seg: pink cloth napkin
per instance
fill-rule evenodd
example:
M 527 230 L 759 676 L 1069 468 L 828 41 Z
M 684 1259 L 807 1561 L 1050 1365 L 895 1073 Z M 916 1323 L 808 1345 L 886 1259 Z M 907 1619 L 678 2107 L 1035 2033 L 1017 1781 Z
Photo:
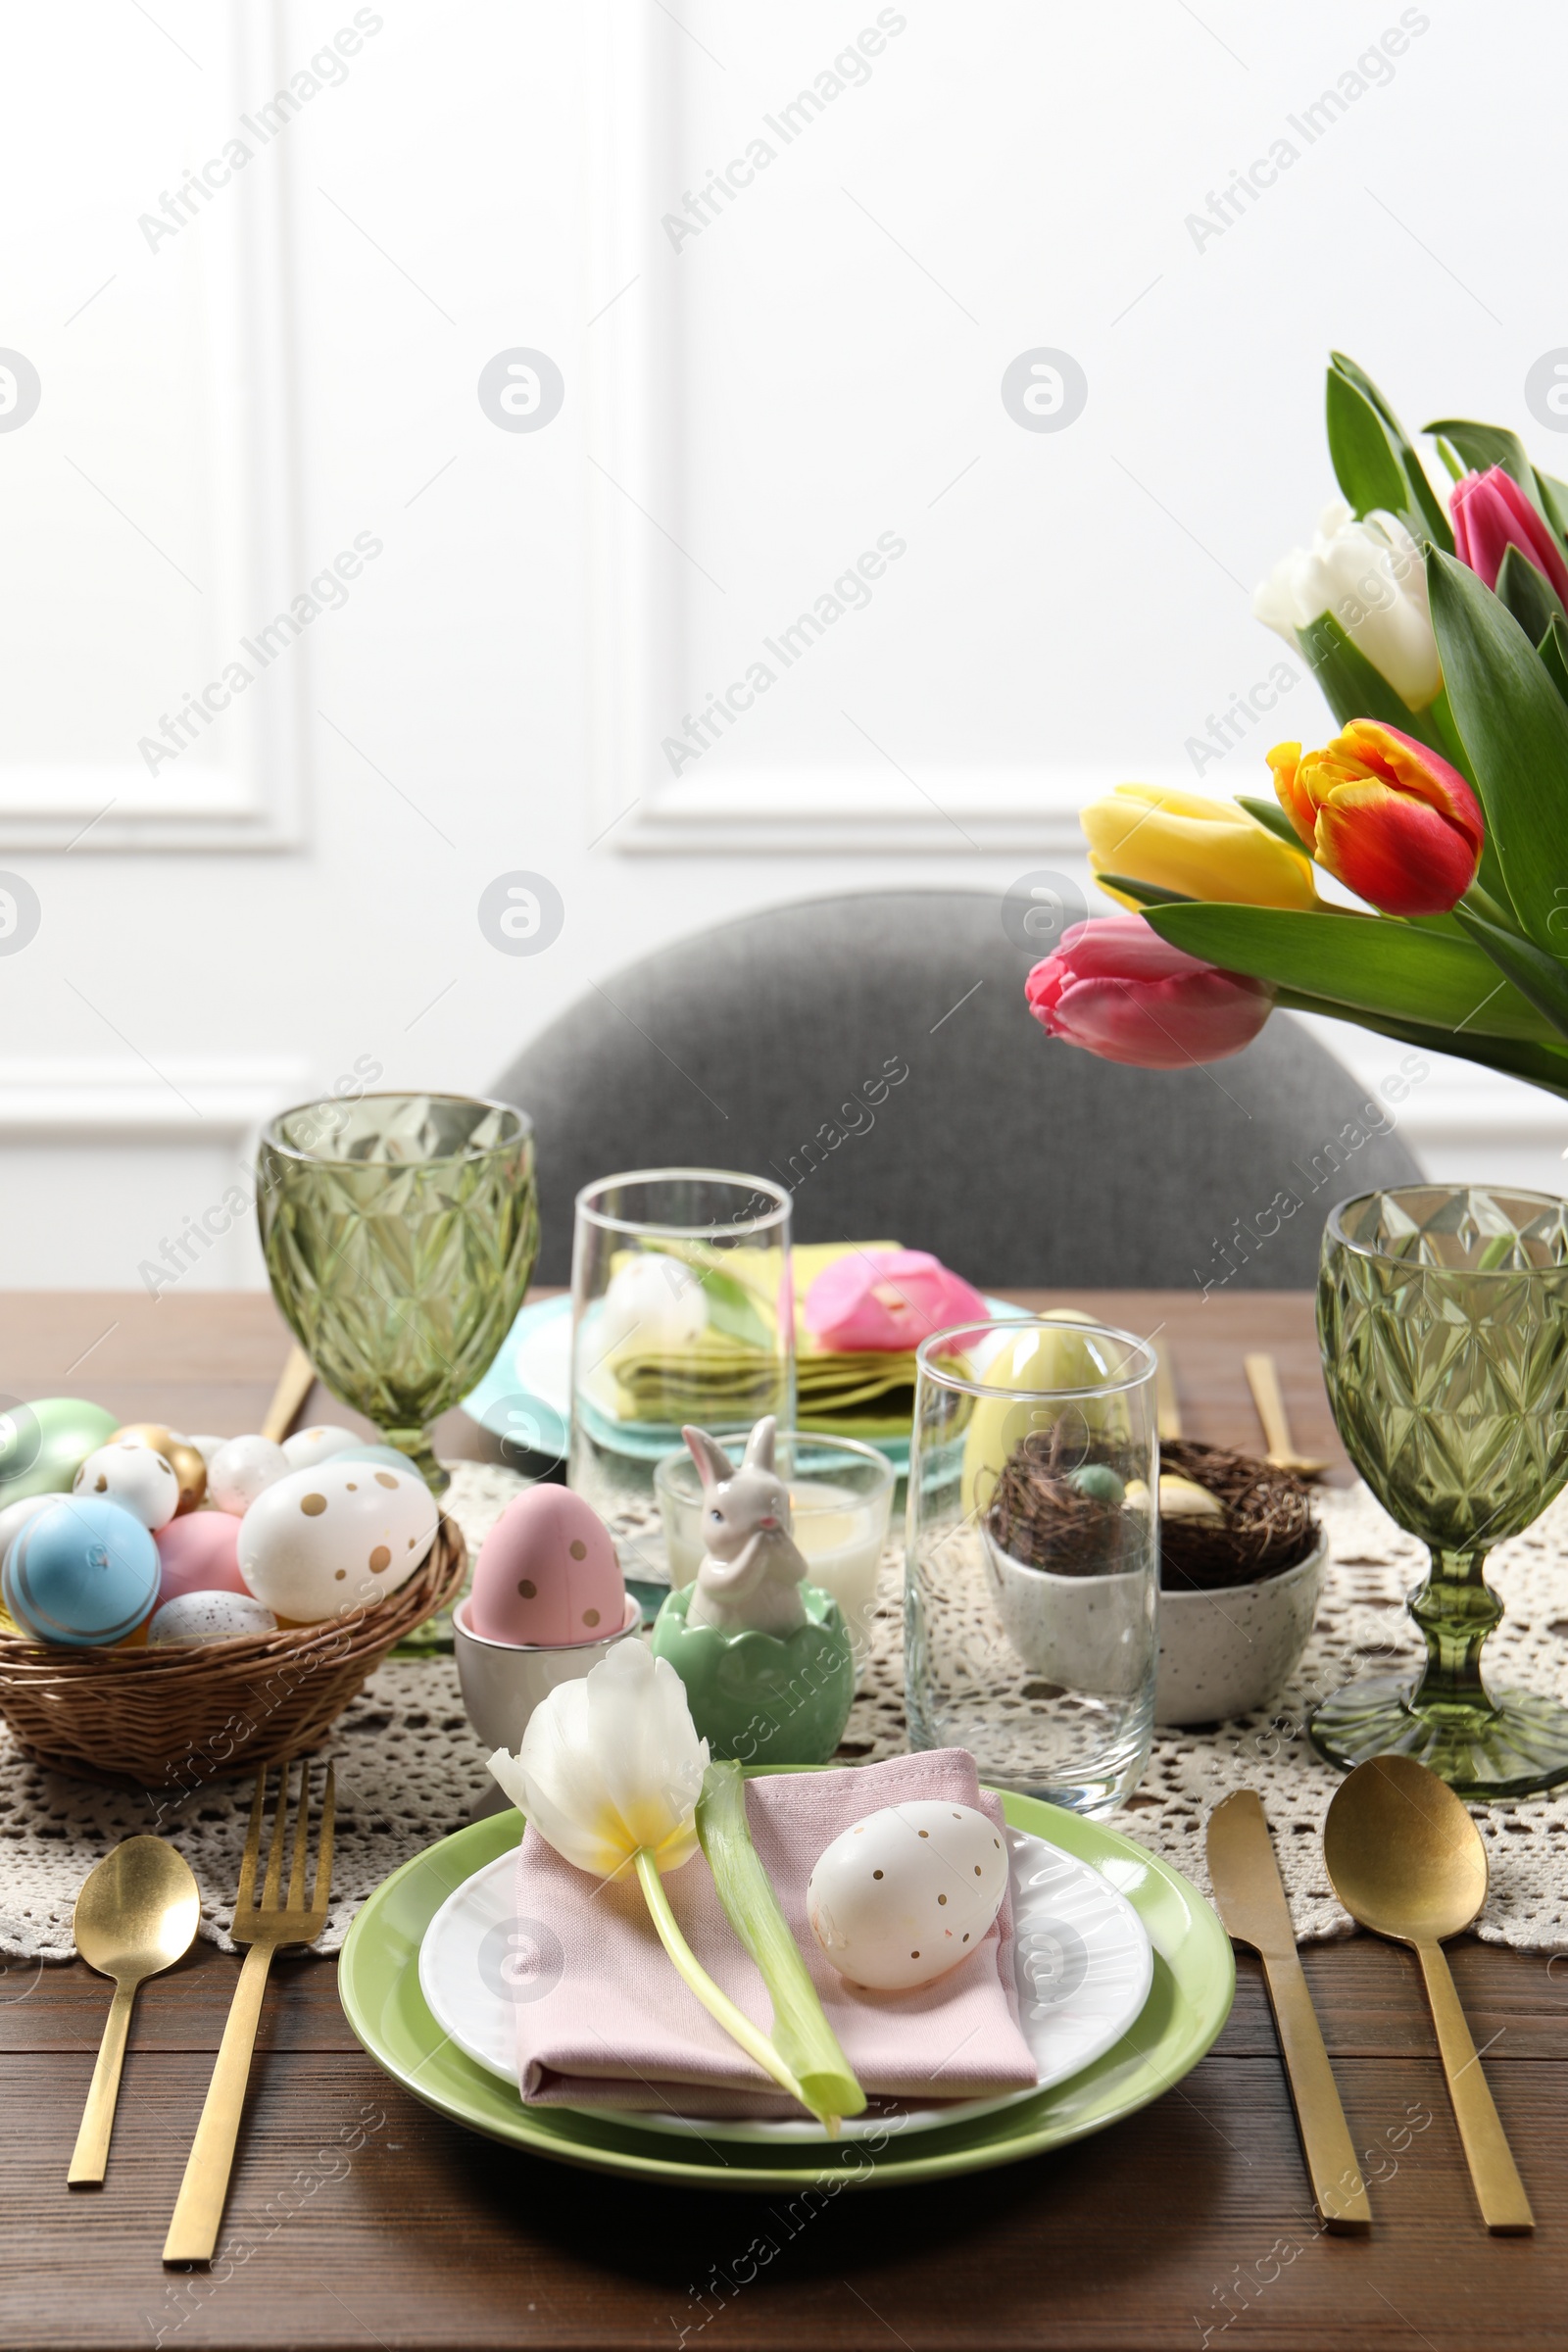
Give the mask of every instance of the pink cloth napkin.
M 517 2055 L 525 2101 L 669 2109 L 718 2119 L 801 2114 L 711 2020 L 664 1954 L 634 1878 L 601 1886 L 557 1854 L 529 1825 L 519 1854 L 515 1883 L 518 1919 L 545 1924 L 560 1944 L 562 1966 L 546 1990 L 517 2004 Z M 922 2099 L 984 2096 L 1032 2085 L 1038 2072 L 1018 2027 L 1012 1970 L 1010 1890 L 982 1945 L 934 1984 L 901 1992 L 878 1992 L 849 1984 L 820 1950 L 805 1916 L 807 1881 L 819 1853 L 841 1832 L 884 1806 L 922 1798 L 973 1805 L 1001 1827 L 1001 1803 L 982 1791 L 968 1751 L 948 1748 L 851 1769 L 755 1779 L 746 1785 L 750 1831 L 841 2044 L 868 2096 Z M 765 2033 L 772 2014 L 762 1980 L 724 1917 L 709 1868 L 700 1853 L 663 1881 L 682 1932 L 713 1980 Z

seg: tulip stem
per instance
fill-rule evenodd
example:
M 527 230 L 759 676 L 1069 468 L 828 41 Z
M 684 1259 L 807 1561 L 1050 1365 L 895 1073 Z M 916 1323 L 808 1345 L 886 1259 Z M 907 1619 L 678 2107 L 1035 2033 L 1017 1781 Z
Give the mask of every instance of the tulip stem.
M 1511 915 L 1477 883 L 1472 883 L 1461 903 L 1483 918 L 1511 935 L 1517 935 L 1517 926 Z
M 810 2113 L 804 2090 L 767 2036 L 722 1992 L 697 1960 L 676 1922 L 652 1849 L 644 1847 L 635 1852 L 634 1865 L 650 1914 L 666 1952 L 689 1988 L 725 2032 L 791 2097 Z

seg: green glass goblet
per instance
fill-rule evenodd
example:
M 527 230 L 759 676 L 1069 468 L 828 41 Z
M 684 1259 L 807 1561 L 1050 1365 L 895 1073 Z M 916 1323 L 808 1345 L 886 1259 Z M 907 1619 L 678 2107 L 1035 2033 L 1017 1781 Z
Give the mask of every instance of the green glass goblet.
M 1320 1703 L 1309 1721 L 1313 1741 L 1330 1760 L 1348 1768 L 1388 1751 L 1413 1755 L 1464 1797 L 1519 1796 L 1568 1781 L 1568 1707 L 1521 1690 L 1489 1692 L 1482 1674 L 1482 1649 L 1504 1610 L 1482 1571 L 1490 1548 L 1532 1524 L 1568 1480 L 1568 1203 L 1548 1196 L 1470 1187 L 1410 1186 L 1343 1202 L 1328 1218 L 1321 1258 L 1317 1319 L 1327 1388 L 1348 1456 L 1397 1524 L 1429 1545 L 1432 1570 L 1408 1605 L 1426 1644 L 1426 1664 L 1413 1685 L 1398 1674 L 1359 1678 Z
M 472 1390 L 490 1366 L 525 1297 L 539 1239 L 531 1122 L 512 1105 L 455 1096 L 381 1094 L 297 1106 L 274 1117 L 262 1138 L 258 1162 L 258 1211 L 264 1254 L 276 1302 L 327 1388 L 377 1425 L 388 1443 L 410 1455 L 436 1494 L 449 1483 L 432 1450 L 427 1425 Z

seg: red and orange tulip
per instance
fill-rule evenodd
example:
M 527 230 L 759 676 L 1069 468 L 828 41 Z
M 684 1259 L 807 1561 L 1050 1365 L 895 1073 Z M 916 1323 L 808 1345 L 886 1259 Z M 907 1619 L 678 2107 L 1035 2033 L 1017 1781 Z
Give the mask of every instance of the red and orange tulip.
M 1280 802 L 1298 835 L 1322 866 L 1367 902 L 1388 914 L 1409 917 L 1449 911 L 1475 880 L 1485 836 L 1481 809 L 1468 783 L 1446 760 L 1400 731 L 1378 721 L 1357 717 L 1324 749 L 1303 754 L 1298 743 L 1279 744 L 1267 755 Z

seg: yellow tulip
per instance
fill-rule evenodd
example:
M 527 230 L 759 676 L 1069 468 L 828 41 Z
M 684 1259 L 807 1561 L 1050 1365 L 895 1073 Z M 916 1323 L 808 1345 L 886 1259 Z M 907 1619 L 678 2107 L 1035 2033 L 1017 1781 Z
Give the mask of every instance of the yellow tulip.
M 1233 802 L 1129 782 L 1081 810 L 1080 821 L 1090 846 L 1090 867 L 1098 879 L 1107 873 L 1172 890 L 1199 900 L 1309 910 L 1319 905 L 1308 858 L 1263 826 Z M 1135 910 L 1139 903 L 1109 887 L 1105 894 Z

